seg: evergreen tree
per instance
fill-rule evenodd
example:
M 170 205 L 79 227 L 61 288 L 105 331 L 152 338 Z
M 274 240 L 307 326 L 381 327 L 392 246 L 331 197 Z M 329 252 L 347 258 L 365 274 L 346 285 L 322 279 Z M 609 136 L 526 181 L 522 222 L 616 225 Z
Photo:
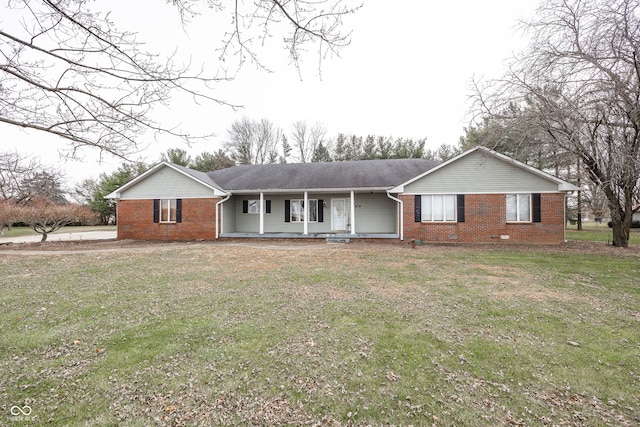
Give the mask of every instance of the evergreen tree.
M 136 162 L 134 163 L 124 163 L 115 171 L 110 174 L 102 173 L 97 180 L 85 180 L 80 187 L 76 189 L 76 193 L 88 204 L 91 209 L 99 214 L 100 220 L 103 224 L 115 223 L 116 219 L 116 208 L 115 201 L 104 197 L 149 169 L 148 165 L 142 162 Z
M 161 161 L 169 162 L 175 164 L 182 166 L 188 167 L 191 162 L 191 157 L 186 150 L 178 148 L 171 148 L 161 155 Z
M 292 148 L 290 144 L 289 145 L 288 140 L 285 134 L 283 134 L 281 139 L 282 145 L 282 151 L 283 153 L 280 159 L 280 163 L 287 163 L 287 159 L 291 154 Z
M 334 161 L 343 161 L 348 160 L 347 157 L 346 136 L 344 134 L 340 133 L 337 138 L 335 146 L 334 153 L 333 157 Z
M 376 147 L 375 137 L 372 135 L 368 135 L 365 140 L 362 151 L 362 160 L 370 160 L 380 158 L 377 152 Z
M 235 162 L 220 148 L 216 153 L 204 152 L 199 154 L 189 166 L 192 169 L 204 172 L 209 172 L 234 166 Z
M 312 162 L 331 162 L 332 160 L 330 153 L 326 146 L 321 142 L 320 142 L 316 148 L 313 155 Z

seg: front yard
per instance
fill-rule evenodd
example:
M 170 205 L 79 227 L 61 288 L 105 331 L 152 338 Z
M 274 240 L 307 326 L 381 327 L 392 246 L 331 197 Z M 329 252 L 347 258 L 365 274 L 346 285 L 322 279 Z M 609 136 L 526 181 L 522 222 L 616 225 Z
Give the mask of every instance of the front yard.
M 106 425 L 527 425 L 628 426 L 640 424 L 640 252 L 592 244 L 586 252 L 577 244 L 558 247 L 424 245 L 412 250 L 408 245 L 333 245 L 235 246 L 218 242 L 121 251 L 19 256 L 0 253 L 0 425 Z

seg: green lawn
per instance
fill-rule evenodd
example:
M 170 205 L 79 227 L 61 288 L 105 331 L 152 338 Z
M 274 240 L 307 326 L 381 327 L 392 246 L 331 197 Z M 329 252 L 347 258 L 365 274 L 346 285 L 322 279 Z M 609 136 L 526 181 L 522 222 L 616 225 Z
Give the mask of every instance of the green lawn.
M 565 248 L 425 245 L 412 250 L 406 245 L 291 246 L 284 250 L 238 247 L 221 244 L 195 244 L 183 247 L 144 251 L 78 253 L 71 255 L 16 256 L 0 254 L 0 425 L 314 425 L 376 425 L 497 426 L 526 425 L 623 426 L 640 424 L 640 252 L 610 248 L 601 254 L 585 254 Z M 30 415 L 10 415 L 12 406 L 32 408 Z
M 571 225 L 567 227 L 567 240 L 576 240 L 598 242 L 611 243 L 613 239 L 612 234 L 612 229 L 607 226 L 607 224 L 598 224 L 591 222 L 583 224 L 583 229 L 579 232 L 576 225 Z M 631 229 L 629 244 L 632 245 L 640 245 L 640 229 Z

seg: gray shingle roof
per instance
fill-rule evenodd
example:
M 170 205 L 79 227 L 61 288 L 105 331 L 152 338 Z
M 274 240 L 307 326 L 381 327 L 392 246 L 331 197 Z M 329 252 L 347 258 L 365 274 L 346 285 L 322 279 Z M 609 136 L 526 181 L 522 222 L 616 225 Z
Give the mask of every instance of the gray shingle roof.
M 274 164 L 237 166 L 211 172 L 207 174 L 218 186 L 227 191 L 260 190 L 294 190 L 317 189 L 377 189 L 390 188 L 400 184 L 438 165 L 435 161 L 423 159 L 393 159 L 389 160 L 369 160 L 337 162 Z

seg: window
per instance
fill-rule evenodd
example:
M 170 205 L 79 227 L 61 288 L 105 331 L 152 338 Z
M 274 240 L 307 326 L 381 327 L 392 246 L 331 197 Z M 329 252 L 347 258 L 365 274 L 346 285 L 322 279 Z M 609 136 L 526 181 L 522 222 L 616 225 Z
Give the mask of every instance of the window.
M 160 205 L 160 222 L 176 222 L 176 199 L 162 199 Z
M 308 213 L 309 216 L 308 221 L 311 222 L 317 222 L 318 220 L 318 201 L 315 199 L 310 199 L 308 200 L 309 204 Z
M 506 218 L 507 222 L 531 222 L 531 194 L 506 194 Z
M 456 195 L 421 195 L 421 222 L 456 222 Z
M 249 200 L 248 203 L 248 213 L 251 214 L 258 214 L 259 212 L 259 200 Z
M 259 206 L 260 204 L 259 200 L 242 200 L 242 212 L 250 214 L 260 214 Z M 271 209 L 271 200 L 264 200 L 262 205 L 264 213 L 270 213 Z
M 154 223 L 170 223 L 181 222 L 182 218 L 182 199 L 154 199 L 154 206 L 153 217 Z
M 304 222 L 304 199 L 291 199 L 290 202 L 290 222 Z M 309 203 L 308 210 L 308 222 L 318 222 L 318 199 L 309 199 L 308 202 Z

